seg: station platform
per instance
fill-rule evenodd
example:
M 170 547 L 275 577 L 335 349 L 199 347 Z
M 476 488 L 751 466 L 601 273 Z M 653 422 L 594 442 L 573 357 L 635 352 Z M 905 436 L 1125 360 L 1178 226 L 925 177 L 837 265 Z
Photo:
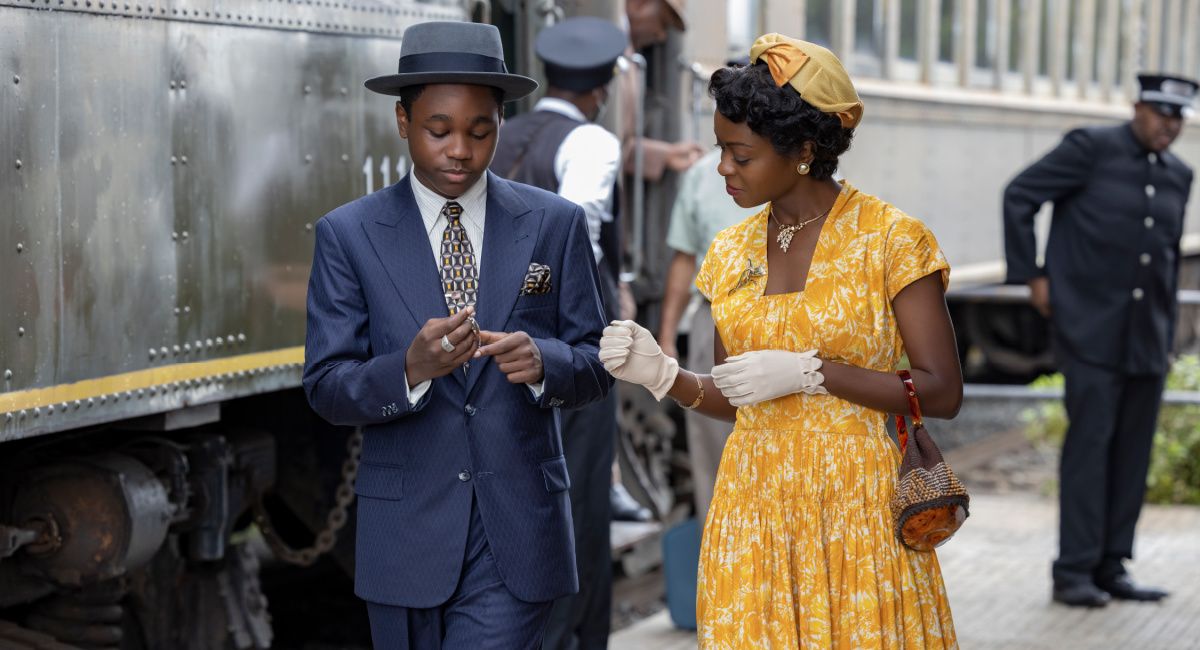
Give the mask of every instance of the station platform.
M 1050 562 L 1057 549 L 1057 506 L 1054 500 L 1025 493 L 972 495 L 971 518 L 955 538 L 938 552 L 961 646 L 965 650 L 1105 650 L 1113 648 L 1135 648 L 1139 650 L 1200 650 L 1200 520 L 1200 506 L 1146 506 L 1139 524 L 1134 561 L 1126 564 L 1137 581 L 1171 590 L 1171 596 L 1159 604 L 1115 602 L 1103 609 L 1090 610 L 1067 607 L 1051 602 Z M 674 629 L 665 610 L 614 633 L 609 646 L 615 650 L 689 650 L 697 647 L 695 632 Z

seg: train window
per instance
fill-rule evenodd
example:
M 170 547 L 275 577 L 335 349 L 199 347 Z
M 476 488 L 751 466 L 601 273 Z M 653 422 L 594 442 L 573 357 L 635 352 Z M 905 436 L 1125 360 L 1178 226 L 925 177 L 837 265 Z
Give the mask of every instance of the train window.
M 832 41 L 832 11 L 831 2 L 818 0 L 805 3 L 805 23 L 806 27 L 805 40 L 829 47 Z
M 883 0 L 856 0 L 855 25 L 855 49 L 857 53 L 879 57 L 882 52 L 884 21 Z

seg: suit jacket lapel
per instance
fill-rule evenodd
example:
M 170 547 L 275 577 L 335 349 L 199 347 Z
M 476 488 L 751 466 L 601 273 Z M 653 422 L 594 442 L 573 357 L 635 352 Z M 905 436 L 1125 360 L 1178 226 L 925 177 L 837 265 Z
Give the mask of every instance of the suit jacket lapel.
M 410 178 L 406 177 L 383 192 L 385 204 L 373 220 L 364 222 L 363 226 L 374 250 L 395 288 L 400 299 L 412 316 L 418 331 L 429 318 L 440 318 L 448 315 L 442 282 L 435 257 L 429 244 L 428 234 L 412 191 Z M 459 383 L 464 381 L 463 372 L 453 373 Z
M 477 317 L 481 329 L 502 333 L 517 299 L 537 241 L 543 210 L 533 210 L 510 189 L 507 183 L 489 172 L 482 266 L 480 272 Z M 467 379 L 468 393 L 489 359 L 484 359 L 482 363 L 472 363 Z

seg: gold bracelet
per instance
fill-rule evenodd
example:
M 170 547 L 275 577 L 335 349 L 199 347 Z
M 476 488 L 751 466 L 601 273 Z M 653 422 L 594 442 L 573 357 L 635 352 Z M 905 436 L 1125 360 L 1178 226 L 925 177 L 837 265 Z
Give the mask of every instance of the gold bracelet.
M 686 409 L 695 409 L 701 404 L 704 398 L 705 394 L 703 383 L 698 374 L 694 374 L 697 384 L 699 392 L 697 397 L 690 405 L 686 405 L 676 400 L 677 403 L 682 407 Z

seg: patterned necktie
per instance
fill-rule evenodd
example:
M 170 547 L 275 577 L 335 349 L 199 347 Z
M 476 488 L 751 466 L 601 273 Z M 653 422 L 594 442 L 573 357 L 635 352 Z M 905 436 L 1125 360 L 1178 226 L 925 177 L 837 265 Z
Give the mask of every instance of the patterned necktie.
M 457 202 L 448 201 L 440 213 L 448 222 L 442 236 L 441 257 L 441 272 L 447 306 L 450 314 L 453 315 L 470 305 L 476 305 L 478 278 L 478 269 L 472 245 L 461 222 L 462 208 Z

